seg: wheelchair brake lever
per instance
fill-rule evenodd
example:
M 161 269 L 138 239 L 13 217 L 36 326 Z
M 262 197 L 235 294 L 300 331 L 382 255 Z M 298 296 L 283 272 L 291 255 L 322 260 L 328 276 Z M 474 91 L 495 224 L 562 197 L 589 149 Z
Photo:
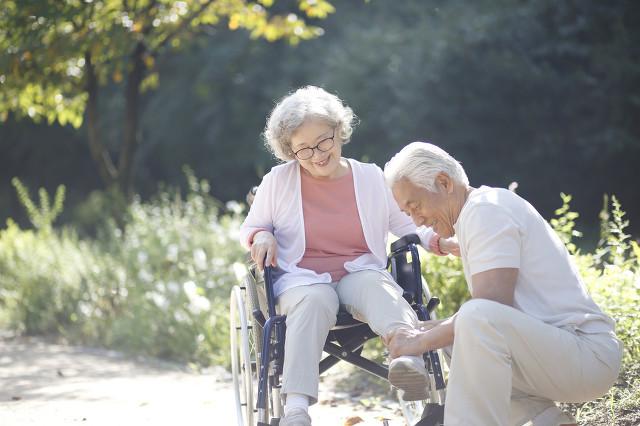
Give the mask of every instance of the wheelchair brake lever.
M 440 303 L 440 299 L 436 297 L 431 297 L 427 304 L 426 309 L 428 316 L 431 317 L 431 314 Z

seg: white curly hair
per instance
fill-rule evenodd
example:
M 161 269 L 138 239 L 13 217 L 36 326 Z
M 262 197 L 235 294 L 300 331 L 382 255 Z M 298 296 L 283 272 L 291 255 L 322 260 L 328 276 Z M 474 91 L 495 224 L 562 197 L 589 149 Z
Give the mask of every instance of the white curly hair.
M 430 143 L 420 142 L 413 142 L 404 147 L 402 150 L 392 157 L 390 161 L 385 165 L 384 173 L 387 184 L 391 187 L 402 178 L 406 178 L 415 185 L 419 186 L 426 189 L 431 192 L 437 192 L 435 181 L 437 175 L 442 172 L 446 173 L 454 182 L 468 186 L 469 182 L 468 178 L 463 168 L 459 162 L 444 150 Z
M 280 160 L 287 161 L 295 158 L 291 148 L 291 136 L 307 119 L 315 119 L 323 121 L 335 128 L 337 141 L 342 144 L 348 143 L 357 122 L 357 118 L 350 107 L 344 104 L 340 98 L 316 86 L 306 86 L 291 93 L 278 102 L 268 117 L 263 136 L 266 147 Z

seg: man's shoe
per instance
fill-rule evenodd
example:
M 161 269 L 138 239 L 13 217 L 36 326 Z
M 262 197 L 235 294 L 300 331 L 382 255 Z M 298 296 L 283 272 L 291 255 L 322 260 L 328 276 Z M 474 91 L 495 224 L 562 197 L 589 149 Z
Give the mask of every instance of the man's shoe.
M 301 408 L 292 408 L 280 421 L 278 426 L 311 426 L 311 419 L 307 411 Z
M 422 357 L 414 356 L 401 356 L 391 361 L 389 365 L 389 383 L 403 391 L 402 400 L 409 401 L 423 400 L 427 399 L 430 382 Z

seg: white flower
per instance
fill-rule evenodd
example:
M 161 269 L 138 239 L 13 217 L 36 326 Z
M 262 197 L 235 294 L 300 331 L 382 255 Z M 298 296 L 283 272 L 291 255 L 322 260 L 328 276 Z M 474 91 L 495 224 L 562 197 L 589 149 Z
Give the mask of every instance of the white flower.
M 192 313 L 197 315 L 210 310 L 211 306 L 211 302 L 206 298 L 202 296 L 198 296 L 190 301 L 189 309 Z
M 187 281 L 183 283 L 183 289 L 187 296 L 190 300 L 193 298 L 198 296 L 197 291 L 197 285 L 192 281 Z
M 187 297 L 189 300 L 189 304 L 188 308 L 190 312 L 197 315 L 201 313 L 209 311 L 211 307 L 211 302 L 207 298 L 202 296 L 198 294 L 198 288 L 196 284 L 192 281 L 188 281 L 183 284 L 183 288 Z
M 237 262 L 233 262 L 232 268 L 237 280 L 239 282 L 243 281 L 247 274 L 247 269 L 245 265 L 241 263 Z
M 178 259 L 178 254 L 179 250 L 177 245 L 175 244 L 170 244 L 167 248 L 167 258 L 169 261 L 176 262 Z
M 167 310 L 166 309 L 169 305 L 168 301 L 165 296 L 157 292 L 150 292 L 147 297 L 149 297 L 154 303 L 157 307 L 163 310 Z
M 90 303 L 82 301 L 78 304 L 78 307 L 83 316 L 88 317 L 91 315 L 92 311 L 92 309 Z
M 179 293 L 180 289 L 180 287 L 178 283 L 173 281 L 171 281 L 166 284 L 166 286 L 167 290 L 172 293 L 175 294 Z
M 179 323 L 185 323 L 189 322 L 189 318 L 184 312 L 180 310 L 176 310 L 174 314 L 174 319 Z
M 236 201 L 230 201 L 226 203 L 226 209 L 236 214 L 241 214 L 243 210 L 243 206 L 239 203 Z
M 204 250 L 200 248 L 199 248 L 195 250 L 194 249 L 193 255 L 195 267 L 200 270 L 206 270 L 207 266 L 207 258 L 206 254 Z
M 143 282 L 149 283 L 152 282 L 153 278 L 153 276 L 150 272 L 145 269 L 141 269 L 138 274 L 138 278 Z

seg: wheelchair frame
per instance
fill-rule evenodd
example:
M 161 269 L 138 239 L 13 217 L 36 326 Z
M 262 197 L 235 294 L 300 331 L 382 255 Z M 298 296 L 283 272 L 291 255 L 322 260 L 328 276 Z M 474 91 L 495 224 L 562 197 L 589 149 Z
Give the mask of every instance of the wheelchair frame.
M 260 299 L 257 292 L 257 285 L 261 277 L 254 264 L 242 287 L 234 286 L 231 294 L 230 323 L 232 358 L 232 366 L 238 422 L 240 426 L 278 426 L 282 411 L 280 396 L 281 380 L 284 358 L 284 344 L 286 329 L 286 315 L 277 315 L 273 284 L 272 271 L 270 267 L 265 268 L 263 276 L 266 296 L 266 301 Z M 345 361 L 386 380 L 388 376 L 388 367 L 362 357 L 361 353 L 365 342 L 377 336 L 366 323 L 355 320 L 347 312 L 339 311 L 336 325 L 330 331 L 323 349 L 328 355 L 319 364 L 319 374 L 323 373 L 341 360 Z M 418 235 L 410 234 L 392 243 L 387 266 L 395 280 L 403 288 L 403 296 L 410 304 L 421 321 L 429 320 L 433 311 L 440 301 L 436 297 L 431 297 L 421 275 L 420 262 L 417 245 L 420 241 Z M 398 391 L 403 414 L 409 425 L 420 426 L 437 426 L 443 423 L 445 384 L 438 351 L 429 351 L 423 355 L 425 366 L 431 380 L 430 395 L 426 402 L 406 402 L 401 399 L 402 392 Z M 255 373 L 258 382 L 257 407 L 257 424 L 254 418 L 253 382 Z M 249 344 L 238 345 L 238 338 Z M 242 289 L 249 295 L 243 300 Z M 268 318 L 264 317 L 263 308 L 267 310 Z M 426 296 L 428 302 L 425 306 L 422 301 Z M 255 360 L 252 359 L 251 342 Z

